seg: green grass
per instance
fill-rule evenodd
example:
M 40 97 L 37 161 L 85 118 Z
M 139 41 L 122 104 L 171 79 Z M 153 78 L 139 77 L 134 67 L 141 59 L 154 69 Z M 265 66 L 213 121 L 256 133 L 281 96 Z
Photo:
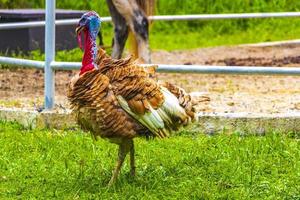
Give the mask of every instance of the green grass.
M 300 19 L 267 19 L 253 20 L 253 19 L 249 21 L 260 21 L 253 25 L 246 24 L 244 28 L 242 24 L 235 24 L 244 20 L 229 20 L 229 22 L 224 20 L 205 22 L 197 22 L 199 28 L 195 29 L 194 28 L 179 30 L 181 29 L 171 29 L 162 31 L 156 28 L 156 24 L 154 24 L 150 35 L 150 44 L 151 48 L 157 50 L 157 49 L 174 50 L 190 49 L 228 45 L 236 45 L 250 43 L 254 43 L 285 40 L 296 39 L 300 39 Z M 231 27 L 222 25 L 230 22 L 232 23 Z
M 116 145 L 111 144 L 104 140 L 94 142 L 90 136 L 78 130 L 72 131 L 44 130 L 27 130 L 16 124 L 5 123 L 1 122 L 0 127 L 0 199 L 130 199 L 300 199 L 300 150 L 299 135 L 285 135 L 270 133 L 263 137 L 252 136 L 242 137 L 237 134 L 227 135 L 208 136 L 201 134 L 182 133 L 169 139 L 160 140 L 156 139 L 148 141 L 141 139 L 136 140 L 137 175 L 135 180 L 128 176 L 129 167 L 127 161 L 115 186 L 108 189 L 106 185 L 109 180 L 116 156 Z

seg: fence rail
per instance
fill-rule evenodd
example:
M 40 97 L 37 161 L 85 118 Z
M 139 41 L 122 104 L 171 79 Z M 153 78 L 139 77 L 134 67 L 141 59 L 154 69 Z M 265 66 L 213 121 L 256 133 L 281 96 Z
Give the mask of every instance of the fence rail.
M 250 74 L 271 75 L 295 75 L 300 76 L 300 68 L 294 67 L 276 67 L 254 66 L 218 66 L 196 65 L 176 65 L 156 64 L 158 67 L 156 72 L 173 73 L 188 73 L 211 74 L 234 74 L 245 75 Z M 51 67 L 56 70 L 73 70 L 78 69 L 82 66 L 80 62 L 51 62 Z M 150 65 L 144 64 L 143 66 L 146 67 Z M 154 63 L 149 66 L 155 65 Z
M 18 65 L 25 67 L 33 67 L 37 68 L 44 69 L 45 63 L 44 61 L 38 61 L 25 59 L 13 58 L 0 56 L 0 64 L 13 65 L 19 66 Z
M 289 75 L 300 76 L 300 67 L 273 67 L 267 66 L 269 67 L 261 66 L 218 66 L 196 65 L 176 65 L 156 64 L 158 66 L 157 72 L 172 73 L 189 73 L 212 74 L 234 74 L 247 75 L 251 74 L 272 75 Z M 37 61 L 25 59 L 19 59 L 3 57 L 0 56 L 0 63 L 14 65 L 21 65 L 24 67 L 35 67 L 40 69 L 44 69 L 45 62 L 41 61 Z M 81 66 L 81 62 L 61 62 L 53 61 L 49 64 L 53 70 L 78 70 Z M 146 63 L 144 66 L 145 67 L 149 66 Z M 151 66 L 156 65 L 151 63 Z
M 55 62 L 55 25 L 75 25 L 79 19 L 55 20 L 55 8 L 56 0 L 46 0 L 46 21 L 11 23 L 0 24 L 0 30 L 5 30 L 46 26 L 45 29 L 46 34 L 45 39 L 45 61 L 39 61 L 24 59 L 5 57 L 0 56 L 0 64 L 19 65 L 26 67 L 33 67 L 45 70 L 45 109 L 51 109 L 54 105 L 54 70 L 60 69 L 61 70 L 67 70 L 80 69 L 81 63 L 77 62 Z M 170 65 L 158 64 L 157 72 L 180 73 L 197 73 L 220 74 L 246 74 L 283 75 L 300 75 L 300 67 L 276 67 L 244 66 L 212 66 L 190 65 Z M 188 15 L 175 15 L 171 16 L 167 15 L 159 16 L 150 16 L 149 19 L 154 20 L 168 21 L 177 20 L 207 20 L 230 19 L 268 18 L 299 17 L 300 17 L 300 12 L 280 12 L 276 13 L 249 13 L 227 14 L 210 14 Z M 111 17 L 102 17 L 102 22 L 107 22 L 111 21 Z
M 36 27 L 41 27 L 45 26 L 46 22 L 44 21 L 33 21 L 31 22 L 26 22 L 10 23 L 6 23 L 0 24 L 0 30 L 13 29 L 29 28 Z M 74 25 L 78 23 L 79 19 L 66 19 L 62 20 L 55 20 L 55 25 Z M 104 22 L 109 22 L 111 21 L 111 17 L 101 17 L 101 21 Z

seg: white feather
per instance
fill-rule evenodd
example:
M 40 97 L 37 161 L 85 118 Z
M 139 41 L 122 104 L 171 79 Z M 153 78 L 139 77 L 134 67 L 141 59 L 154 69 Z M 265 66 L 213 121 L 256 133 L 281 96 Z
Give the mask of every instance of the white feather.
M 160 134 L 169 135 L 169 130 L 173 129 L 178 120 L 173 119 L 179 119 L 184 122 L 187 118 L 187 115 L 184 109 L 180 105 L 178 100 L 175 95 L 174 95 L 164 87 L 161 87 L 161 91 L 164 96 L 164 102 L 161 107 L 156 110 L 151 107 L 145 114 L 139 115 L 133 112 L 128 105 L 127 101 L 121 96 L 117 96 L 118 101 L 123 109 L 134 118 L 150 130 L 151 132 L 160 137 L 165 137 Z
M 163 110 L 170 116 L 179 118 L 178 117 L 182 120 L 185 120 L 187 116 L 185 111 L 184 108 L 181 107 L 178 100 L 175 95 L 170 92 L 169 90 L 164 87 L 161 87 L 161 90 L 165 98 L 165 100 L 161 108 Z
M 118 101 L 123 109 L 128 113 L 134 118 L 144 125 L 145 127 L 149 128 L 152 133 L 157 134 L 161 131 L 160 130 L 164 129 L 165 127 L 164 123 L 158 112 L 151 107 L 150 106 L 150 111 L 147 112 L 143 115 L 139 115 L 133 112 L 132 111 L 129 107 L 128 104 L 125 99 L 121 96 L 117 96 Z

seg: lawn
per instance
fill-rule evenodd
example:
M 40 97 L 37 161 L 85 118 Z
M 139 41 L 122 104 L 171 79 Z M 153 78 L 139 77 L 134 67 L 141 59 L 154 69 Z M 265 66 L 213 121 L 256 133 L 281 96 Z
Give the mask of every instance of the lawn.
M 134 180 L 128 175 L 129 167 L 127 161 L 117 183 L 110 189 L 106 185 L 110 177 L 116 156 L 116 146 L 104 140 L 93 141 L 89 135 L 78 130 L 28 130 L 16 124 L 0 122 L 0 199 L 97 199 L 219 199 L 300 199 L 300 144 L 298 135 L 293 134 L 287 135 L 276 133 L 269 133 L 264 137 L 252 136 L 240 136 L 236 133 L 231 135 L 221 135 L 209 136 L 199 133 L 182 132 L 171 138 L 163 140 L 156 139 L 148 141 L 141 139 L 136 139 L 137 176 Z

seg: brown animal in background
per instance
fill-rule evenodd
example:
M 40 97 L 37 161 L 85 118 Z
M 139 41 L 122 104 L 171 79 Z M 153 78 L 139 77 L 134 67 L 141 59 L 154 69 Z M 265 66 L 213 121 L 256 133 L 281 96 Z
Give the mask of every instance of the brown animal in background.
M 132 58 L 139 58 L 141 62 L 148 63 L 152 62 L 151 61 L 149 43 L 149 22 L 147 16 L 154 15 L 155 5 L 155 0 L 107 0 L 107 4 L 108 4 L 114 26 L 114 34 L 113 45 L 112 58 L 120 59 L 122 55 L 124 49 L 125 43 L 129 34 L 129 38 L 131 46 L 130 52 L 134 57 Z

